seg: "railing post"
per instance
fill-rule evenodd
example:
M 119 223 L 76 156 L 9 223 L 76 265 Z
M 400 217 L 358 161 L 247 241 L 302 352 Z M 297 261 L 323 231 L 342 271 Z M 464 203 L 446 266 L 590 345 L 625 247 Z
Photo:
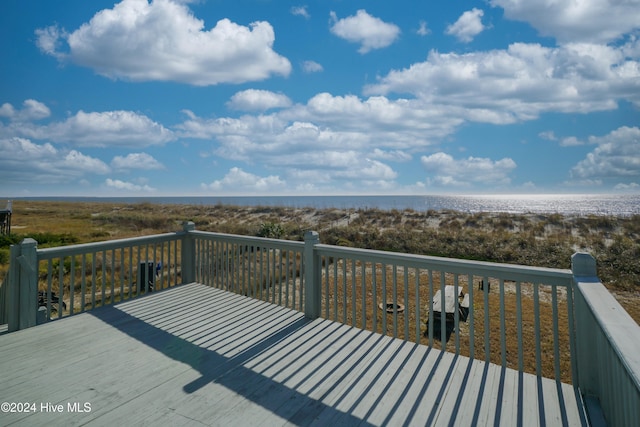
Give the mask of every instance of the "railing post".
M 181 257 L 181 275 L 183 284 L 191 283 L 196 281 L 196 261 L 195 257 L 196 251 L 195 244 L 195 240 L 189 232 L 195 230 L 195 226 L 194 222 L 188 221 L 183 223 L 183 235 Z
M 577 383 L 582 393 L 591 395 L 595 392 L 594 388 L 596 383 L 597 370 L 595 356 L 590 338 L 590 329 L 589 325 L 591 321 L 586 304 L 578 288 L 578 283 L 589 281 L 597 280 L 596 261 L 589 253 L 574 253 L 571 258 L 571 266 L 573 277 L 575 293 L 575 317 L 576 348 L 577 374 L 578 378 L 573 380 L 578 382 Z
M 571 267 L 573 275 L 575 322 L 576 354 L 571 356 L 576 358 L 576 377 L 574 381 L 583 397 L 587 416 L 594 425 L 605 425 L 604 416 L 599 402 L 600 398 L 599 369 L 598 350 L 594 348 L 594 343 L 597 347 L 596 330 L 598 326 L 582 293 L 581 286 L 585 284 L 600 284 L 597 274 L 596 261 L 594 257 L 588 253 L 577 252 L 571 256 Z
M 311 319 L 315 319 L 319 317 L 321 312 L 321 270 L 318 259 L 315 254 L 314 246 L 320 242 L 318 233 L 314 231 L 307 231 L 304 236 L 304 261 L 303 265 L 304 277 L 304 297 L 305 317 Z
M 10 332 L 31 327 L 36 325 L 38 293 L 38 274 L 37 251 L 37 243 L 34 239 L 26 238 L 18 245 L 12 245 L 10 251 L 10 267 L 8 281 L 8 305 L 9 309 L 8 318 L 8 331 Z

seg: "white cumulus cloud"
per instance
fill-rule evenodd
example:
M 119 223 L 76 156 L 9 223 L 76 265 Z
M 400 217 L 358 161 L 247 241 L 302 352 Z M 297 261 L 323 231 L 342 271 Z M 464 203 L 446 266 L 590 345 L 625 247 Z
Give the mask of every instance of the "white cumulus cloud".
M 491 0 L 490 4 L 495 7 L 500 7 L 504 9 L 504 15 L 509 19 L 527 22 L 537 29 L 542 35 L 555 37 L 560 43 L 576 42 L 607 43 L 640 28 L 639 12 L 640 8 L 640 0 L 592 0 L 570 1 L 551 0 L 543 1 L 519 0 Z
M 486 28 L 482 23 L 481 19 L 485 13 L 481 9 L 473 8 L 472 10 L 464 12 L 454 24 L 448 26 L 446 30 L 446 34 L 455 36 L 459 40 L 466 43 L 472 41 L 474 37 L 481 33 Z
M 310 60 L 307 60 L 302 62 L 302 68 L 305 73 L 309 73 L 322 72 L 324 68 L 323 67 L 322 65 L 314 61 Z
M 589 137 L 588 142 L 598 146 L 571 169 L 571 178 L 593 180 L 600 180 L 610 178 L 619 178 L 640 177 L 640 128 L 623 126 L 604 136 L 599 137 L 593 136 Z
M 88 112 L 80 111 L 62 122 L 55 122 L 45 126 L 27 128 L 23 129 L 32 137 L 59 142 L 69 142 L 79 146 L 105 147 L 110 146 L 137 147 L 162 144 L 174 140 L 173 132 L 144 115 L 129 111 Z
M 195 17 L 185 3 L 169 0 L 157 0 L 150 3 L 145 0 L 123 0 L 112 8 L 100 11 L 87 23 L 70 33 L 55 27 L 36 30 L 37 44 L 44 53 L 69 60 L 79 65 L 89 67 L 99 74 L 114 79 L 126 79 L 134 81 L 173 81 L 200 86 L 263 80 L 275 75 L 287 76 L 291 70 L 290 61 L 273 50 L 275 35 L 273 28 L 268 22 L 261 21 L 252 23 L 249 27 L 236 24 L 227 19 L 220 19 L 213 28 L 207 30 L 203 21 Z M 63 40 L 68 46 L 68 54 L 59 49 Z
M 75 150 L 72 150 L 65 155 L 62 164 L 65 167 L 79 171 L 103 174 L 109 173 L 110 169 L 104 162 L 98 159 L 85 155 L 80 152 Z
M 292 103 L 290 99 L 286 95 L 265 90 L 250 89 L 235 93 L 227 104 L 230 109 L 249 111 L 265 111 L 269 109 L 289 107 Z
M 331 18 L 334 22 L 330 29 L 333 34 L 350 42 L 360 44 L 359 53 L 364 54 L 374 49 L 378 49 L 387 47 L 397 40 L 400 34 L 400 28 L 394 24 L 385 22 L 378 18 L 370 15 L 362 9 L 357 11 L 356 15 L 341 19 L 338 19 L 336 13 L 331 11 Z
M 501 49 L 466 53 L 448 53 L 430 52 L 426 61 L 413 64 L 403 70 L 394 70 L 379 78 L 378 83 L 365 87 L 364 93 L 371 95 L 397 93 L 406 93 L 431 104 L 461 108 L 458 114 L 466 120 L 500 124 L 535 119 L 543 112 L 584 113 L 616 109 L 618 100 L 625 99 L 640 106 L 640 89 L 637 84 L 640 77 L 640 62 L 626 56 L 620 48 L 609 46 L 582 44 L 570 44 L 555 48 L 545 47 L 538 44 L 514 43 L 505 50 Z
M 418 35 L 425 36 L 431 33 L 431 30 L 428 28 L 427 23 L 427 22 L 422 20 L 419 23 L 419 27 L 417 31 L 416 32 Z
M 44 104 L 36 100 L 28 99 L 23 102 L 23 109 L 15 109 L 10 103 L 4 103 L 0 108 L 0 117 L 6 117 L 12 121 L 22 122 L 25 121 L 40 120 L 49 117 L 51 113 L 50 109 Z
M 106 178 L 105 183 L 106 187 L 124 192 L 145 193 L 152 193 L 158 190 L 157 189 L 145 184 L 142 185 L 116 179 Z
M 24 138 L 13 137 L 11 138 L 0 138 L 0 150 L 3 154 L 0 158 L 0 182 L 29 183 L 51 184 L 64 183 L 72 183 L 88 174 L 105 174 L 110 172 L 109 166 L 99 159 L 82 153 L 76 150 L 59 150 L 49 143 L 39 144 Z
M 443 152 L 439 152 L 428 156 L 422 156 L 421 161 L 422 165 L 429 174 L 427 181 L 430 184 L 458 187 L 467 187 L 473 184 L 500 184 L 505 185 L 510 183 L 510 174 L 517 166 L 515 162 L 509 158 L 505 158 L 495 161 L 487 158 L 469 157 L 465 159 L 456 159 L 452 156 Z
M 258 194 L 263 192 L 276 191 L 285 187 L 286 183 L 277 176 L 272 175 L 263 177 L 246 172 L 237 167 L 233 167 L 229 171 L 221 180 L 214 181 L 209 184 L 201 183 L 201 188 L 205 190 L 242 192 L 254 194 Z
M 147 153 L 142 152 L 140 153 L 131 153 L 126 156 L 116 156 L 111 160 L 111 165 L 114 169 L 121 170 L 153 170 L 164 169 L 164 165 Z
M 292 14 L 297 16 L 301 16 L 309 20 L 310 16 L 310 15 L 307 9 L 307 6 L 292 6 L 290 10 Z

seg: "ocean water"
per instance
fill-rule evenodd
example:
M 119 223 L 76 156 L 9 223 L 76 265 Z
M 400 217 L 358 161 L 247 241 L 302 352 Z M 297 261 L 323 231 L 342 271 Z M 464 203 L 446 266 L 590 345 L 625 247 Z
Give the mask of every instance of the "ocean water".
M 618 194 L 614 195 L 602 194 L 593 195 L 577 194 L 545 194 L 543 195 L 506 195 L 396 196 L 280 196 L 236 197 L 195 196 L 189 197 L 50 197 L 21 198 L 28 200 L 45 200 L 95 202 L 139 203 L 143 202 L 163 204 L 224 205 L 246 206 L 289 207 L 299 208 L 308 207 L 323 209 L 328 208 L 351 209 L 367 209 L 396 210 L 412 209 L 417 211 L 440 210 L 452 210 L 471 213 L 486 212 L 525 213 L 537 213 L 541 214 L 558 213 L 566 215 L 604 215 L 627 216 L 640 214 L 640 194 Z

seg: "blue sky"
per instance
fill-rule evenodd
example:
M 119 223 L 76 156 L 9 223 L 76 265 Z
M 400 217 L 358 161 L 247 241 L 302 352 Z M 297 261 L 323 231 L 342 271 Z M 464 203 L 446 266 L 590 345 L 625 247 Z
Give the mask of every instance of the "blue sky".
M 368 0 L 275 1 L 175 0 L 90 0 L 3 0 L 0 6 L 0 196 L 126 196 L 541 193 L 581 193 L 640 192 L 640 0 L 605 0 L 561 1 L 500 0 L 443 2 Z

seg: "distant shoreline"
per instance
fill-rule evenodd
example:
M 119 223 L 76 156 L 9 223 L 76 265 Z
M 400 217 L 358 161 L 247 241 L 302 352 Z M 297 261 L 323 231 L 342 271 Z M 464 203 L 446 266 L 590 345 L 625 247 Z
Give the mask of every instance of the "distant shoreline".
M 205 206 L 210 205 L 223 205 L 245 207 L 265 206 L 270 207 L 356 210 L 377 209 L 387 211 L 395 210 L 436 211 L 456 211 L 464 213 L 556 214 L 576 216 L 598 215 L 603 216 L 625 216 L 640 215 L 640 194 L 547 194 L 540 195 L 453 195 L 410 196 L 406 195 L 360 196 L 198 196 L 144 197 L 20 197 L 12 199 L 18 201 L 38 201 L 92 203 L 115 203 L 138 204 L 142 203 Z

